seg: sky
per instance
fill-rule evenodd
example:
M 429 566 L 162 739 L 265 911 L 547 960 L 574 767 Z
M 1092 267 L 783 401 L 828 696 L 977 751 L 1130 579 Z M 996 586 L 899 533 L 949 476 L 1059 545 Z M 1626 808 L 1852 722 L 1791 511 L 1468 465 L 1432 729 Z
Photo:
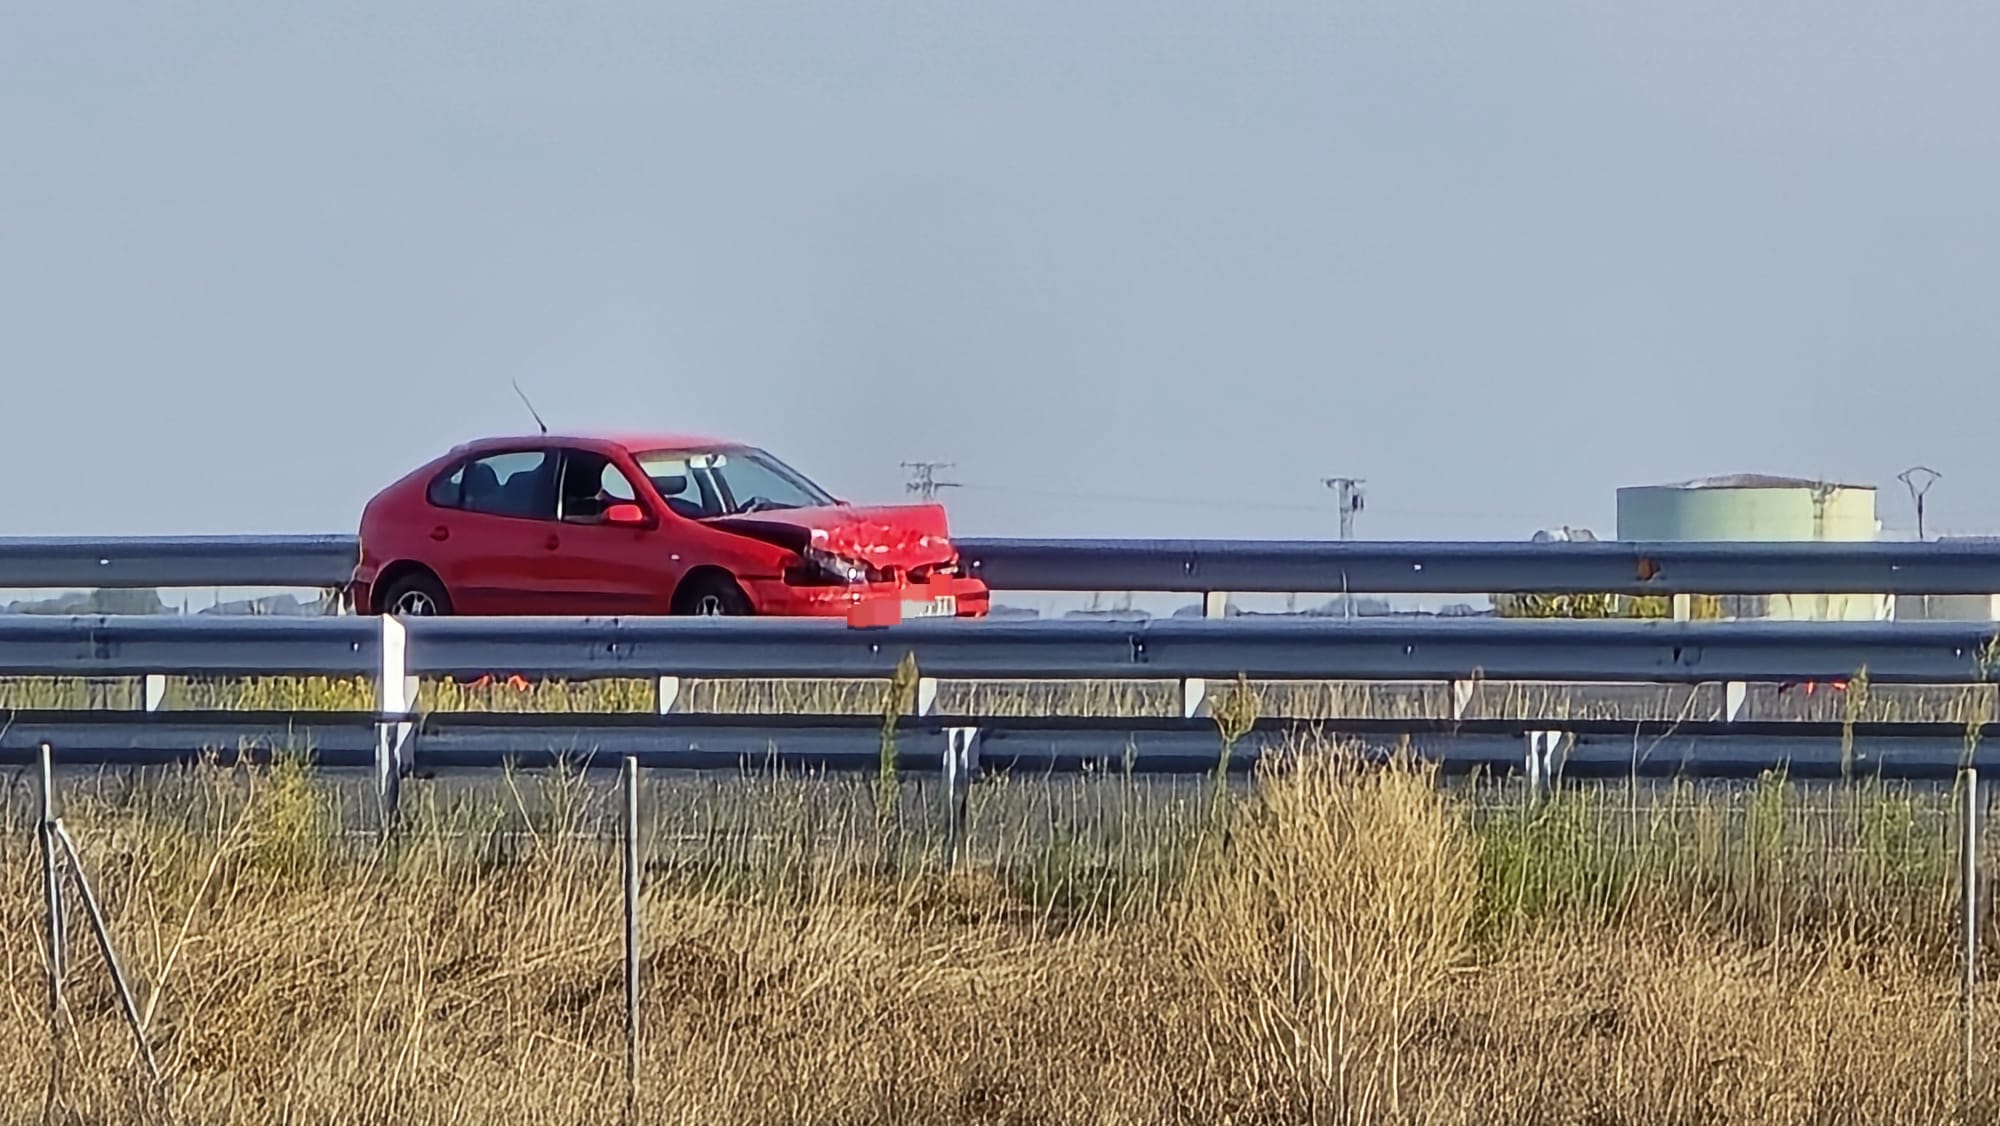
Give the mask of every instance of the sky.
M 1474 3 L 708 3 L 469 0 L 418 5 L 7 0 L 0 16 L 0 480 L 0 534 L 349 532 L 370 493 L 459 440 L 533 428 L 513 380 L 554 427 L 694 430 L 754 441 L 854 501 L 906 500 L 904 460 L 945 460 L 954 528 L 965 535 L 1326 537 L 1338 534 L 1331 475 L 1365 479 L 1359 538 L 1521 539 L 1564 523 L 1612 535 L 1617 487 L 1744 471 L 1876 482 L 1885 524 L 1913 522 L 1899 471 L 1918 462 L 1943 472 L 1926 503 L 1934 531 L 2000 530 L 1997 346 L 2000 342 L 2000 69 L 2000 6 L 1988 5 Z

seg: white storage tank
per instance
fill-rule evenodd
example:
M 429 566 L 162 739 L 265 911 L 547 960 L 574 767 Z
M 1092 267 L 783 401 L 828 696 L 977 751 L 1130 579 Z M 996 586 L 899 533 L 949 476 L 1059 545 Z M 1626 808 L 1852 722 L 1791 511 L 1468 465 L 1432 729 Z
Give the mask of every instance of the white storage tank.
M 1617 492 L 1617 539 L 1647 541 L 1875 541 L 1882 529 L 1876 508 L 1876 489 L 1869 485 L 1754 474 L 1736 474 L 1658 485 L 1622 487 Z M 1879 594 L 1775 594 L 1762 601 L 1761 616 L 1791 619 L 1844 620 L 1883 620 L 1893 615 L 1893 599 Z

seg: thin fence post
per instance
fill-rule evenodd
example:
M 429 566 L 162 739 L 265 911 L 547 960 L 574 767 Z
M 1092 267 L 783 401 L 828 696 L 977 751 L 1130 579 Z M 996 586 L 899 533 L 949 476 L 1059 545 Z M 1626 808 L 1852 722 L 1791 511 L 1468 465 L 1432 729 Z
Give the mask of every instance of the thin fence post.
M 638 798 L 639 768 L 636 756 L 626 755 L 623 762 L 624 826 L 625 968 L 627 1012 L 626 1107 L 629 1122 L 637 1109 L 640 1006 L 640 922 L 639 918 L 640 870 Z
M 67 969 L 66 921 L 57 868 L 58 843 L 55 837 L 55 805 L 51 745 L 44 741 L 39 748 L 39 777 L 42 805 L 38 836 L 42 854 L 47 933 L 49 944 L 49 1013 L 51 1024 L 52 1046 L 60 1037 L 60 1015 L 63 1005 L 63 991 Z
M 946 822 L 945 859 L 948 866 L 956 866 L 958 858 L 961 827 L 961 814 L 958 799 L 960 780 L 960 774 L 957 739 L 951 731 L 947 730 L 942 762 L 942 793 L 945 801 Z
M 1962 857 L 1962 908 L 1963 970 L 1961 1004 L 1962 1042 L 1961 1076 L 1963 1095 L 1967 1100 L 1971 1097 L 1974 1066 L 1974 991 L 1976 984 L 1979 943 L 1978 922 L 1978 895 L 1981 789 L 1976 768 L 1968 765 L 1962 773 L 1964 788 L 1961 849 Z
M 137 1049 L 158 1092 L 161 1076 L 156 1058 L 147 1039 L 131 988 L 115 950 L 106 918 L 88 878 L 79 850 L 55 812 L 52 747 L 45 741 L 38 747 L 42 808 L 38 831 L 43 857 L 44 888 L 50 946 L 50 1014 L 51 1048 L 50 1099 L 54 1097 L 60 1078 L 63 993 L 68 971 L 66 905 L 60 877 L 61 868 L 66 868 L 80 896 Z
M 157 1085 L 161 1078 L 155 1056 L 145 1035 L 143 1025 L 127 979 L 116 953 L 105 917 L 90 885 L 78 849 L 59 820 L 54 827 L 54 834 L 61 844 L 69 864 L 71 875 L 84 902 L 102 955 L 112 979 L 126 1020 L 152 1080 Z

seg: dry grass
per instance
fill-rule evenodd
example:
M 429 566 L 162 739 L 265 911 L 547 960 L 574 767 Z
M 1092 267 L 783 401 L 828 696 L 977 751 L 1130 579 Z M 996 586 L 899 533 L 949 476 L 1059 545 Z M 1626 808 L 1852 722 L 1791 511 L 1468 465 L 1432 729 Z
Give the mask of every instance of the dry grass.
M 868 783 L 648 781 L 641 1121 L 697 1123 L 1813 1123 L 1990 1121 L 1995 1087 L 1983 1059 L 1968 1104 L 1959 1089 L 1950 851 L 1940 798 L 1878 794 L 1808 816 L 1774 783 L 1739 799 L 1667 792 L 1637 812 L 1600 793 L 1529 812 L 1442 790 L 1417 767 L 1364 770 L 1314 748 L 1250 792 L 1200 783 L 1158 792 L 1115 777 L 1056 785 L 996 782 L 975 799 L 975 861 L 954 874 L 937 865 L 932 796 L 904 782 L 898 808 L 876 812 Z M 545 776 L 455 795 L 434 784 L 413 792 L 410 831 L 392 844 L 342 833 L 336 786 L 287 763 L 268 773 L 165 772 L 131 786 L 86 781 L 63 798 L 167 1075 L 163 1092 L 148 1091 L 79 911 L 72 915 L 73 977 L 52 1098 L 38 863 L 15 795 L 4 839 L 6 1008 L 0 1030 L 0 1119 L 135 1122 L 168 1105 L 176 1122 L 607 1123 L 624 1110 L 620 882 L 615 847 L 591 834 L 606 820 L 604 781 Z
M 1965 686 L 1866 685 L 1864 677 L 1854 691 L 1845 686 L 1751 686 L 1746 714 L 1754 718 L 1863 722 L 1889 721 L 1983 723 L 2000 719 L 2000 688 L 1990 684 Z M 1720 718 L 1725 706 L 1721 685 L 1586 685 L 1480 682 L 1475 687 L 1463 719 L 1535 718 L 1697 720 Z M 1114 681 L 976 681 L 940 683 L 937 706 L 943 713 L 967 715 L 1154 716 L 1178 714 L 1178 686 L 1172 681 L 1118 680 Z M 419 707 L 435 711 L 651 712 L 656 708 L 656 683 L 646 679 L 608 678 L 591 681 L 472 685 L 426 678 Z M 1450 691 L 1440 683 L 1249 681 L 1263 714 L 1274 717 L 1400 719 L 1451 716 Z M 877 714 L 888 680 L 868 678 L 849 680 L 690 680 L 682 685 L 680 707 L 695 712 L 781 714 Z M 371 678 L 273 677 L 215 679 L 167 678 L 164 704 L 168 709 L 369 710 L 375 705 Z M 135 708 L 142 697 L 135 678 L 38 678 L 0 678 L 0 709 Z M 1210 684 L 1211 699 L 1234 688 L 1230 682 Z

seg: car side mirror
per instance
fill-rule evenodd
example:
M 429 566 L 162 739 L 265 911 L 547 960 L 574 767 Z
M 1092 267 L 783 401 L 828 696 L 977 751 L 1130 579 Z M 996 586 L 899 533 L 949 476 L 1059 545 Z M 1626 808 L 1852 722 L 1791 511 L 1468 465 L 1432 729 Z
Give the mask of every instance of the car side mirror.
M 644 511 L 638 504 L 626 502 L 611 505 L 604 512 L 604 523 L 615 526 L 628 527 L 644 527 L 648 522 Z

